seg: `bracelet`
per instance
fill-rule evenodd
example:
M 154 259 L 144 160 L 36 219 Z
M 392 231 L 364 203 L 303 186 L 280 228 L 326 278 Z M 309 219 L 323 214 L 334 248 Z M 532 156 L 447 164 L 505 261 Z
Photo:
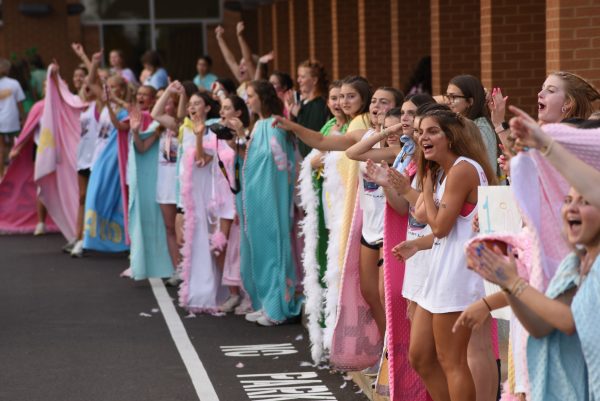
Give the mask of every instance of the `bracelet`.
M 519 276 L 513 283 L 512 285 L 508 287 L 503 287 L 502 290 L 503 291 L 511 296 L 514 291 L 514 289 L 518 283 L 522 280 Z M 508 288 L 510 287 L 510 289 Z
M 485 298 L 480 299 L 482 300 L 487 307 L 490 312 L 492 311 L 492 309 L 488 302 L 487 302 Z
M 519 297 L 519 295 L 530 285 L 524 280 L 522 280 L 519 284 L 519 286 L 514 290 L 512 295 L 515 297 Z
M 556 141 L 552 138 L 550 142 L 546 145 L 540 148 L 540 153 L 545 157 L 547 157 L 550 153 L 555 142 Z

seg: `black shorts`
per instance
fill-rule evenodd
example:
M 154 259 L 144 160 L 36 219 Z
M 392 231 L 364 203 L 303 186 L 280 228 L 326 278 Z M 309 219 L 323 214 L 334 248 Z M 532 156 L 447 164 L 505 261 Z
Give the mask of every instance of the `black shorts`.
M 84 177 L 89 178 L 91 173 L 91 170 L 88 168 L 84 169 L 82 169 L 77 171 L 78 175 L 80 175 Z
M 381 241 L 376 242 L 378 243 L 372 244 L 368 243 L 365 238 L 361 235 L 360 243 L 366 247 L 373 250 L 378 250 L 382 248 L 383 244 L 383 242 Z

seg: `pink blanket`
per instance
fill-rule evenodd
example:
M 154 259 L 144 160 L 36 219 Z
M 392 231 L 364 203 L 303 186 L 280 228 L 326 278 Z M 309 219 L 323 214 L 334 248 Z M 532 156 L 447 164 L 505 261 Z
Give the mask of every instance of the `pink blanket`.
M 32 233 L 37 223 L 36 195 L 37 189 L 33 180 L 34 166 L 33 153 L 34 145 L 33 136 L 40 122 L 45 102 L 41 100 L 34 104 L 28 115 L 23 128 L 14 146 L 22 146 L 20 153 L 9 165 L 5 175 L 0 184 L 0 233 L 5 234 Z M 45 231 L 50 232 L 57 231 L 57 226 L 49 218 Z
M 540 248 L 540 263 L 530 266 L 530 284 L 541 291 L 545 290 L 549 281 L 553 276 L 560 262 L 569 252 L 569 248 L 562 235 L 562 221 L 560 212 L 564 197 L 568 192 L 570 185 L 550 164 L 538 151 L 534 150 L 526 153 L 521 153 L 511 160 L 511 187 L 523 214 L 524 221 L 533 230 L 533 234 Z M 585 162 L 600 170 L 600 129 L 580 129 L 561 124 L 544 125 L 544 130 L 558 142 Z
M 67 240 L 72 241 L 76 235 L 76 222 L 78 207 L 78 186 L 76 168 L 76 155 L 81 130 L 79 117 L 81 110 L 86 106 L 79 97 L 70 93 L 66 84 L 58 76 L 56 80 L 51 77 L 49 67 L 48 71 L 45 104 L 41 119 L 41 130 L 35 166 L 34 180 L 40 189 L 40 198 L 46 207 L 49 214 Z
M 360 370 L 374 365 L 379 359 L 383 346 L 382 339 L 371 313 L 370 308 L 362 296 L 360 288 L 359 267 L 361 230 L 363 213 L 359 205 L 359 197 L 357 197 L 354 210 L 354 214 L 350 230 L 341 280 L 337 319 L 335 326 L 330 354 L 331 365 L 341 370 Z
M 392 254 L 393 247 L 406 239 L 408 217 L 400 215 L 390 206 L 386 203 L 384 225 L 384 273 L 387 346 L 388 350 L 390 398 L 391 401 L 421 401 L 430 400 L 422 380 L 410 365 L 408 357 L 411 325 L 407 315 L 407 302 L 402 293 L 405 268 L 405 264 L 397 260 Z

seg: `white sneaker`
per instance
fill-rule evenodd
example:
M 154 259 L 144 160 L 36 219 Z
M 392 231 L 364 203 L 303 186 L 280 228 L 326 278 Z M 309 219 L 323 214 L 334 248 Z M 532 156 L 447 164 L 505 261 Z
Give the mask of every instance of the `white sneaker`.
M 35 228 L 33 235 L 36 236 L 42 235 L 45 234 L 46 230 L 46 228 L 45 223 L 41 222 L 38 222 Z
M 258 324 L 264 327 L 270 327 L 279 324 L 267 318 L 267 316 L 263 314 L 256 322 Z
M 245 296 L 240 304 L 235 308 L 234 313 L 236 315 L 245 315 L 249 313 L 253 312 L 252 304 L 250 298 L 247 296 Z
M 62 249 L 64 253 L 68 253 L 70 254 L 73 248 L 77 242 L 78 240 L 76 239 L 70 242 L 69 242 L 62 247 Z
M 165 283 L 167 286 L 176 287 L 182 282 L 181 276 L 179 270 L 175 270 L 170 278 L 165 281 Z
M 78 240 L 73 247 L 71 254 L 72 257 L 76 257 L 80 258 L 83 257 L 83 242 L 82 240 Z
M 219 310 L 222 312 L 227 313 L 232 312 L 236 306 L 240 304 L 241 299 L 240 295 L 235 294 L 231 294 L 223 304 L 219 306 Z
M 256 322 L 264 315 L 262 310 L 257 311 L 245 314 L 245 320 L 251 322 Z

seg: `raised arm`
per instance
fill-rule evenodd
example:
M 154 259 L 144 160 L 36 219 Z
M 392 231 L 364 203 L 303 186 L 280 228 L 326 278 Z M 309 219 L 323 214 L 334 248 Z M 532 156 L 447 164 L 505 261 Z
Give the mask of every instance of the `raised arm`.
M 216 39 L 222 54 L 226 62 L 232 73 L 238 82 L 242 83 L 242 78 L 239 70 L 239 66 L 234 55 L 229 48 L 223 37 L 224 31 L 225 33 L 223 26 L 218 26 L 215 30 Z
M 287 131 L 292 132 L 306 144 L 311 147 L 324 151 L 344 151 L 357 142 L 357 137 L 359 141 L 367 130 L 361 130 L 347 133 L 344 135 L 333 135 L 325 136 L 318 132 L 314 131 L 283 117 L 279 116 L 274 116 L 274 125 Z
M 263 77 L 262 74 L 262 70 L 261 65 L 266 65 L 271 61 L 274 59 L 274 52 L 272 49 L 272 51 L 264 55 L 259 58 L 254 77 L 255 80 L 266 79 L 269 77 Z
M 395 133 L 401 131 L 401 124 L 396 124 L 370 136 L 370 137 L 357 142 L 346 150 L 346 156 L 351 159 L 359 161 L 376 160 L 384 160 L 388 163 L 393 163 L 401 148 L 384 147 L 377 149 L 372 148 L 379 142 L 386 140 L 389 134 Z
M 75 42 L 71 44 L 71 47 L 75 53 L 85 65 L 89 72 L 90 70 L 91 72 L 91 66 L 92 62 L 88 57 L 85 52 L 83 46 L 79 43 Z
M 165 112 L 165 107 L 169 99 L 173 94 L 177 94 L 181 98 L 181 94 L 186 92 L 179 81 L 174 81 L 168 86 L 154 106 L 151 112 L 152 118 L 160 123 L 164 127 L 171 130 L 176 131 L 178 128 L 178 121 L 175 117 L 170 115 Z
M 544 132 L 540 126 L 525 112 L 511 105 L 510 110 L 517 116 L 510 120 L 511 129 L 521 145 L 532 147 L 540 150 L 541 153 L 559 172 L 585 199 L 596 207 L 600 207 L 600 185 L 589 185 L 593 182 L 600 182 L 600 171 L 582 161 Z
M 129 111 L 130 130 L 135 147 L 138 152 L 143 153 L 147 151 L 155 142 L 159 135 L 157 131 L 156 131 L 151 135 L 146 138 L 142 139 L 139 132 L 141 125 L 142 120 L 141 113 L 135 106 Z
M 256 68 L 254 64 L 252 52 L 250 47 L 246 41 L 243 35 L 244 25 L 243 21 L 238 21 L 236 28 L 238 42 L 245 62 L 249 77 L 254 77 Z

